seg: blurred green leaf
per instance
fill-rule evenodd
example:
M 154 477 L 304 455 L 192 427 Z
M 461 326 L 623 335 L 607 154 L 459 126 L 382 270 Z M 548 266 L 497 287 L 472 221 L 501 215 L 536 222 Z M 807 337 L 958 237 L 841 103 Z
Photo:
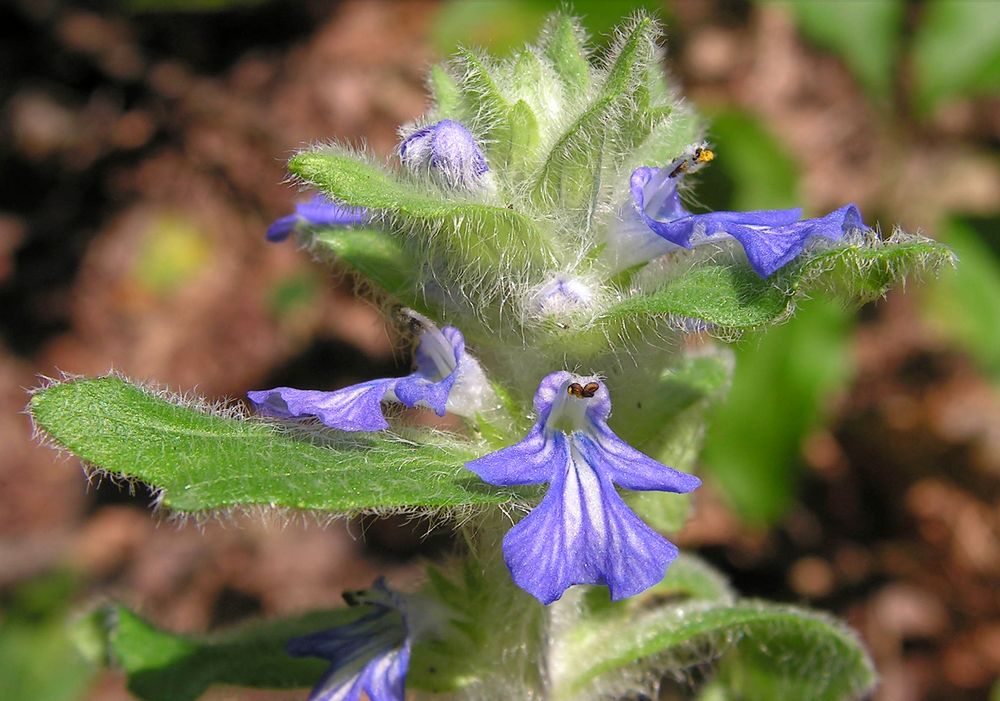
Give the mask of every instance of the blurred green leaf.
M 277 281 L 268 291 L 268 307 L 273 316 L 280 318 L 287 316 L 303 308 L 308 308 L 318 297 L 320 290 L 320 284 L 315 275 L 308 273 L 303 273 L 286 277 Z
M 441 5 L 432 30 L 432 42 L 440 55 L 450 55 L 460 46 L 474 46 L 488 48 L 495 54 L 506 53 L 535 39 L 548 14 L 563 9 L 568 4 L 561 0 L 449 0 Z M 580 18 L 584 27 L 592 36 L 605 41 L 610 38 L 609 33 L 621 19 L 638 10 L 663 14 L 665 7 L 663 0 L 576 0 L 568 5 L 572 14 Z
M 968 0 L 930 0 L 925 7 L 913 44 L 914 71 L 918 106 L 925 111 L 930 111 L 949 99 L 966 96 L 997 96 L 1000 92 L 1000 21 L 997 3 L 988 1 L 980 2 Z
M 684 359 L 681 363 L 664 371 L 657 380 L 651 380 L 646 371 L 640 383 L 635 376 L 624 381 L 612 373 L 608 379 L 619 391 L 620 401 L 616 400 L 610 423 L 614 431 L 627 442 L 663 463 L 690 473 L 701 450 L 708 411 L 721 399 L 729 385 L 732 371 L 731 353 L 718 350 Z M 675 532 L 684 524 L 689 508 L 690 496 L 662 492 L 647 491 L 627 493 L 626 501 L 648 523 L 661 532 Z
M 1000 304 L 1000 257 L 997 252 L 997 246 L 1000 242 L 1000 219 L 966 219 L 954 218 L 941 227 L 941 238 L 953 247 L 960 261 L 960 270 L 948 272 L 926 288 L 927 310 L 934 322 L 966 350 L 993 379 L 1000 382 Z M 986 242 L 993 240 L 993 248 Z
M 261 421 L 231 419 L 177 405 L 114 377 L 60 383 L 33 394 L 30 407 L 35 420 L 49 437 L 95 467 L 123 477 L 142 480 L 160 492 L 163 504 L 175 510 L 189 512 L 253 504 L 341 512 L 353 512 L 403 507 L 447 508 L 467 504 L 497 504 L 510 500 L 510 493 L 485 486 L 463 468 L 465 462 L 479 456 L 473 445 L 443 436 L 415 431 L 407 438 L 385 434 L 338 434 L 338 442 L 324 446 L 310 441 L 310 435 Z M 312 438 L 323 441 L 335 432 L 319 431 Z
M 798 189 L 798 168 L 781 143 L 758 118 L 742 111 L 722 111 L 710 115 L 709 138 L 714 147 L 716 159 L 711 166 L 699 173 L 698 197 L 709 209 L 735 211 L 793 207 L 801 204 Z
M 809 39 L 841 57 L 872 96 L 880 98 L 891 97 L 903 26 L 904 0 L 820 0 L 798 1 L 790 0 L 779 3 L 792 13 L 802 33 Z
M 295 618 L 251 624 L 222 634 L 207 636 L 182 636 L 159 629 L 121 605 L 111 605 L 92 614 L 102 622 L 112 662 L 126 673 L 128 690 L 142 701 L 195 701 L 211 686 L 220 684 L 260 688 L 308 688 L 320 679 L 329 664 L 319 659 L 290 657 L 284 648 L 290 638 L 349 623 L 365 613 L 366 607 L 355 607 L 305 615 Z
M 38 580 L 22 584 L 4 599 L 0 616 L 0 697 L 19 701 L 77 701 L 88 688 L 94 675 L 94 669 L 75 648 L 69 630 L 70 600 L 76 589 L 72 579 L 63 575 L 51 575 Z
M 744 518 L 755 523 L 768 523 L 782 516 L 795 493 L 800 463 L 801 441 L 818 424 L 829 401 L 829 394 L 846 383 L 851 373 L 849 346 L 852 315 L 830 300 L 817 299 L 805 304 L 793 319 L 761 336 L 754 335 L 744 339 L 738 348 L 735 374 L 728 400 L 719 407 L 710 423 L 709 435 L 703 457 L 707 473 L 720 484 L 727 498 Z

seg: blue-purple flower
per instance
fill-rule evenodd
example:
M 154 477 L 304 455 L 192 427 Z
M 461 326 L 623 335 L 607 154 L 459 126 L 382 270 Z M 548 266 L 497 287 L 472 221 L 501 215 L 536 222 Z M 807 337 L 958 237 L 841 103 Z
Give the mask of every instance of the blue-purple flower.
M 412 172 L 428 176 L 448 188 L 469 191 L 493 188 L 493 183 L 486 159 L 475 138 L 467 128 L 458 122 L 447 119 L 419 128 L 405 136 L 399 147 L 399 154 L 402 165 Z
M 363 208 L 351 207 L 339 204 L 320 194 L 315 194 L 310 200 L 297 204 L 293 213 L 277 219 L 267 228 L 266 237 L 269 242 L 280 242 L 286 240 L 297 227 L 306 226 L 318 228 L 350 226 L 364 223 L 368 218 Z
M 289 654 L 299 657 L 318 657 L 330 661 L 330 668 L 310 694 L 309 701 L 403 701 L 405 682 L 410 657 L 411 641 L 408 633 L 406 607 L 402 596 L 390 590 L 380 577 L 370 590 L 345 597 L 350 605 L 368 605 L 370 611 L 351 623 L 305 636 L 292 639 L 286 647 Z
M 614 601 L 637 594 L 661 580 L 678 549 L 646 524 L 624 503 L 616 488 L 687 493 L 700 486 L 699 478 L 671 469 L 627 445 L 606 425 L 612 407 L 606 388 L 598 378 L 577 376 L 567 372 L 555 372 L 542 379 L 533 401 L 539 420 L 525 438 L 517 444 L 465 464 L 490 485 L 507 486 L 549 483 L 549 489 L 539 505 L 508 532 L 503 542 L 504 558 L 516 584 L 546 604 L 556 600 L 573 584 L 606 584 Z
M 389 427 L 383 411 L 383 403 L 397 403 L 407 407 L 424 406 L 443 417 L 447 411 L 464 416 L 472 416 L 487 409 L 494 396 L 477 360 L 466 352 L 464 338 L 457 328 L 449 326 L 440 329 L 425 317 L 409 309 L 407 313 L 420 330 L 415 353 L 415 371 L 405 377 L 376 379 L 333 391 L 305 390 L 285 387 L 249 392 L 247 397 L 259 413 L 278 418 L 316 417 L 326 426 L 345 431 L 379 431 Z
M 704 163 L 712 159 L 711 152 L 700 144 L 664 168 L 640 167 L 634 170 L 630 179 L 630 202 L 624 207 L 608 242 L 605 258 L 617 269 L 622 269 L 681 248 L 685 249 L 731 237 L 741 244 L 752 267 L 762 277 L 768 277 L 800 255 L 809 243 L 816 239 L 840 240 L 850 231 L 866 229 L 856 205 L 848 204 L 822 217 L 800 220 L 802 210 L 798 208 L 741 212 L 725 211 L 693 214 L 684 207 L 677 188 L 684 175 L 694 172 Z

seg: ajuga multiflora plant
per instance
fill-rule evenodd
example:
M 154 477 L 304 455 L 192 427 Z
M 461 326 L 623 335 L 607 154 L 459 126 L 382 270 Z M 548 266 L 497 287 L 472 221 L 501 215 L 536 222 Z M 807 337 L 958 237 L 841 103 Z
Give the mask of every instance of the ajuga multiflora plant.
M 446 523 L 458 534 L 453 554 L 428 566 L 424 586 L 404 593 L 379 580 L 369 591 L 345 595 L 352 607 L 242 628 L 221 637 L 195 638 L 160 631 L 121 606 L 104 607 L 88 619 L 101 651 L 128 674 L 130 689 L 141 699 L 195 700 L 210 684 L 314 688 L 310 700 L 386 701 L 443 694 L 456 699 L 609 699 L 654 697 L 665 679 L 692 699 L 849 699 L 863 696 L 875 682 L 868 656 L 849 629 L 820 613 L 737 597 L 714 570 L 666 539 L 685 519 L 706 409 L 725 392 L 732 362 L 719 341 L 784 321 L 806 295 L 835 296 L 853 305 L 878 297 L 907 274 L 931 271 L 952 259 L 944 246 L 899 232 L 882 237 L 850 203 L 824 216 L 804 219 L 800 210 L 695 213 L 688 204 L 694 176 L 715 158 L 701 119 L 674 93 L 661 72 L 657 24 L 642 14 L 623 24 L 606 56 L 590 55 L 587 38 L 572 17 L 551 16 L 537 43 L 502 61 L 467 50 L 430 72 L 431 110 L 400 130 L 400 144 L 388 163 L 336 141 L 300 152 L 289 163 L 290 173 L 311 194 L 266 232 L 272 242 L 294 238 L 314 254 L 351 273 L 413 352 L 414 372 L 331 391 L 284 387 L 249 391 L 250 408 L 212 407 L 110 377 L 52 383 L 33 394 L 30 409 L 42 434 L 98 470 L 145 482 L 158 490 L 162 507 L 188 515 L 260 506 L 341 515 L 401 512 Z M 449 431 L 427 427 L 426 412 L 456 417 Z

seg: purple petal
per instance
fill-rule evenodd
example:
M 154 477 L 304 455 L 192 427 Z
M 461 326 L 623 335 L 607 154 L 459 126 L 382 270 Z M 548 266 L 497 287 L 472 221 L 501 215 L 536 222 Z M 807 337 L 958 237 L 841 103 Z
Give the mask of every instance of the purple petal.
M 498 486 L 513 486 L 543 483 L 549 481 L 561 466 L 560 443 L 553 438 L 554 434 L 545 432 L 540 424 L 536 424 L 529 434 L 518 443 L 467 463 L 466 467 L 486 482 Z
M 577 584 L 608 584 L 613 601 L 634 595 L 660 581 L 677 553 L 677 548 L 642 522 L 622 501 L 610 480 L 588 464 L 562 432 L 552 433 L 554 460 L 561 463 L 554 473 L 550 489 L 540 504 L 508 533 L 503 542 L 504 557 L 516 584 L 546 604 L 558 599 L 568 587 Z
M 411 408 L 422 402 L 440 416 L 445 416 L 448 397 L 461 371 L 461 367 L 465 352 L 464 338 L 457 328 L 449 326 L 439 331 L 431 324 L 421 333 L 419 342 L 415 350 L 415 361 L 417 372 L 400 379 L 395 389 L 395 394 L 401 403 Z
M 403 140 L 399 148 L 400 160 L 410 169 L 417 172 L 424 171 L 442 179 L 446 185 L 459 189 L 473 189 L 480 185 L 480 180 L 489 170 L 486 159 L 474 136 L 459 122 L 446 119 L 416 130 Z
M 583 433 L 577 433 L 574 437 L 581 452 L 589 464 L 597 466 L 602 474 L 606 474 L 613 483 L 630 490 L 651 491 L 663 491 L 677 493 L 688 493 L 699 487 L 702 480 L 692 475 L 681 472 L 662 464 L 630 446 L 613 433 L 606 425 L 595 426 L 594 439 Z
M 259 413 L 280 418 L 291 418 L 315 416 L 326 426 L 345 431 L 377 431 L 387 429 L 388 425 L 382 413 L 381 403 L 392 391 L 398 379 L 393 378 L 375 380 L 351 386 L 332 392 L 281 387 L 269 390 L 248 392 L 248 397 Z
M 370 611 L 354 622 L 290 640 L 286 648 L 290 655 L 320 657 L 331 662 L 329 669 L 310 694 L 310 701 L 361 701 L 362 697 L 374 701 L 403 701 L 406 674 L 410 656 L 410 643 L 406 627 L 405 613 L 396 603 L 399 597 L 386 589 L 377 581 L 375 586 L 368 592 L 374 605 Z
M 322 195 L 316 194 L 309 201 L 296 205 L 296 213 L 302 222 L 310 226 L 323 227 L 349 226 L 364 223 L 367 218 L 364 208 L 351 207 L 337 203 Z
M 820 218 L 807 219 L 786 225 L 767 229 L 755 229 L 745 226 L 732 227 L 728 232 L 741 243 L 754 270 L 762 277 L 768 277 L 800 255 L 810 240 L 817 237 L 840 241 L 850 230 L 865 229 L 859 210 L 854 204 L 848 204 Z
M 266 237 L 268 241 L 277 243 L 286 240 L 294 230 L 298 220 L 298 216 L 294 214 L 290 214 L 276 220 L 267 228 Z

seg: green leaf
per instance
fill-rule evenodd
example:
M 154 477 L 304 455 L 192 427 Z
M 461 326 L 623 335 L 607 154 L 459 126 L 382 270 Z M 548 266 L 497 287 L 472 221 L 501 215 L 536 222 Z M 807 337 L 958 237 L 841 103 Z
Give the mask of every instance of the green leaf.
M 409 184 L 399 181 L 380 169 L 346 155 L 330 151 L 316 151 L 297 154 L 289 163 L 289 170 L 346 205 L 363 207 L 387 217 L 387 228 L 408 236 L 415 247 L 425 247 L 445 261 L 464 281 L 482 284 L 483 280 L 501 280 L 503 276 L 517 277 L 542 264 L 553 262 L 554 255 L 548 238 L 530 219 L 510 209 L 477 203 L 437 199 Z
M 742 603 L 728 613 L 716 618 L 729 618 L 729 625 L 739 637 L 733 648 L 722 659 L 714 685 L 723 686 L 727 691 L 725 698 L 735 701 L 753 701 L 757 699 L 806 698 L 817 701 L 848 701 L 867 697 L 876 684 L 876 674 L 871 660 L 855 633 L 839 622 L 821 613 L 763 602 Z
M 559 13 L 550 16 L 543 34 L 542 51 L 554 67 L 567 97 L 572 100 L 584 98 L 589 92 L 591 85 L 591 70 L 587 54 L 584 48 L 585 34 L 572 17 Z
M 1000 383 L 1000 307 L 996 302 L 1000 297 L 1000 256 L 997 233 L 1000 219 L 954 219 L 950 220 L 942 227 L 941 236 L 955 251 L 961 262 L 960 271 L 948 271 L 925 289 L 926 308 L 933 322 L 974 358 L 982 369 Z
M 368 229 L 339 228 L 316 230 L 308 233 L 306 239 L 311 250 L 319 254 L 330 253 L 338 260 L 344 262 L 360 275 L 373 282 L 384 291 L 411 306 L 421 307 L 419 293 L 421 285 L 419 270 L 414 266 L 413 257 L 408 255 L 401 244 L 385 232 Z
M 715 147 L 717 157 L 710 167 L 699 173 L 699 197 L 710 210 L 746 211 L 793 207 L 801 200 L 798 194 L 798 169 L 781 142 L 771 133 L 763 122 L 752 115 L 738 111 L 725 111 L 711 115 L 710 137 Z
M 842 58 L 873 97 L 886 98 L 891 95 L 898 56 L 904 17 L 904 3 L 900 0 L 811 0 L 807 2 L 788 1 L 780 3 L 791 12 L 804 35 L 817 44 L 832 51 Z
M 843 701 L 859 698 L 874 686 L 875 676 L 870 659 L 852 631 L 827 616 L 798 608 L 755 602 L 672 601 L 669 597 L 659 606 L 614 609 L 615 616 L 606 611 L 599 621 L 591 620 L 586 627 L 574 627 L 560 640 L 559 657 L 568 663 L 556 666 L 554 699 L 576 699 L 597 685 L 609 690 L 628 683 L 630 670 L 634 678 L 637 666 L 655 678 L 714 660 L 724 653 L 720 668 L 739 699 L 806 698 L 821 701 Z
M 988 96 L 1000 90 L 1000 24 L 997 20 L 996 4 L 989 2 L 971 2 L 967 0 L 932 0 L 926 4 L 913 44 L 913 59 L 917 86 L 916 95 L 918 106 L 925 111 L 931 111 L 944 102 L 962 96 Z
M 647 75 L 654 65 L 657 26 L 648 16 L 642 16 L 634 24 L 625 40 L 615 54 L 597 99 L 570 126 L 555 143 L 536 179 L 533 188 L 535 199 L 551 207 L 573 210 L 588 222 L 593 215 L 602 184 L 601 180 L 605 163 L 616 164 L 648 135 L 653 125 L 648 110 Z
M 598 322 L 612 329 L 622 323 L 644 325 L 659 319 L 698 319 L 713 325 L 715 332 L 723 334 L 762 327 L 785 321 L 791 314 L 800 300 L 817 290 L 857 305 L 879 298 L 891 287 L 911 275 L 933 274 L 953 262 L 953 254 L 947 246 L 928 239 L 897 233 L 885 241 L 868 235 L 864 240 L 823 251 L 786 267 L 768 279 L 759 278 L 746 263 L 697 263 L 651 291 L 637 294 L 610 307 Z
M 710 421 L 709 437 L 703 460 L 706 473 L 721 486 L 725 496 L 743 518 L 756 524 L 769 524 L 781 517 L 791 503 L 797 487 L 803 439 L 820 421 L 834 392 L 845 386 L 851 377 L 850 344 L 853 317 L 836 302 L 820 298 L 810 301 L 786 324 L 770 330 L 761 337 L 755 334 L 743 340 L 737 352 L 736 372 L 729 397 Z
M 110 473 L 145 482 L 161 492 L 163 504 L 175 510 L 188 512 L 248 505 L 263 505 L 342 512 L 403 508 L 440 508 L 507 502 L 509 494 L 487 487 L 463 468 L 464 462 L 479 456 L 473 446 L 438 434 L 414 433 L 415 440 L 384 434 L 344 434 L 330 431 L 314 433 L 318 436 L 337 436 L 338 442 L 326 446 L 310 442 L 305 435 L 262 421 L 225 418 L 159 398 L 116 377 L 60 383 L 35 393 L 29 406 L 36 423 L 51 439 L 92 465 Z
M 718 572 L 695 556 L 681 553 L 671 565 L 663 581 L 636 596 L 612 603 L 605 587 L 574 586 L 557 602 L 549 607 L 552 639 L 549 650 L 550 698 L 555 700 L 587 698 L 582 692 L 598 680 L 609 697 L 623 697 L 637 689 L 615 686 L 616 677 L 628 677 L 626 666 L 634 670 L 637 657 L 619 665 L 614 661 L 623 653 L 627 656 L 638 641 L 639 629 L 632 634 L 631 627 L 648 618 L 653 612 L 672 611 L 695 604 L 730 605 L 733 600 L 733 594 L 727 582 Z
M 195 701 L 212 685 L 229 685 L 259 688 L 301 688 L 313 686 L 330 664 L 320 659 L 290 657 L 284 649 L 290 638 L 349 623 L 365 613 L 367 607 L 355 607 L 305 615 L 298 618 L 264 622 L 246 626 L 222 634 L 206 636 L 184 636 L 161 630 L 121 605 L 110 605 L 94 613 L 104 630 L 111 661 L 126 673 L 128 690 L 142 701 Z

